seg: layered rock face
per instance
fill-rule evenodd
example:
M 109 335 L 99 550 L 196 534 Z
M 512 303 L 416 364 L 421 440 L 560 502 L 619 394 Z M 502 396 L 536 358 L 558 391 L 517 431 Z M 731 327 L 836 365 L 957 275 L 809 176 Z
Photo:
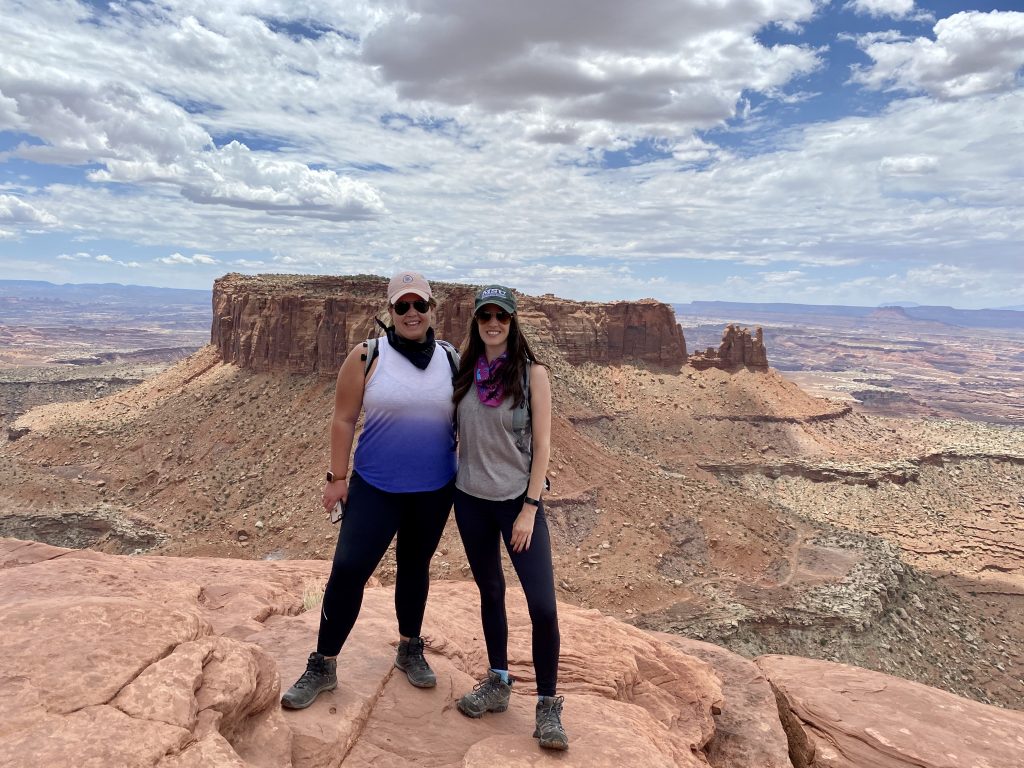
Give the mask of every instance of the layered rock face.
M 380 333 L 373 317 L 384 318 L 386 279 L 372 276 L 340 277 L 316 277 L 277 275 L 246 276 L 232 273 L 214 281 L 211 340 L 223 360 L 250 370 L 334 374 L 347 353 L 358 343 Z M 530 339 L 552 344 L 572 363 L 639 363 L 662 369 L 678 369 L 686 360 L 685 339 L 670 307 L 654 300 L 609 303 L 575 302 L 548 295 L 541 297 L 523 296 L 519 297 L 519 315 Z M 435 326 L 438 336 L 458 345 L 463 341 L 472 313 L 475 286 L 431 283 L 439 304 Z
M 704 352 L 693 355 L 688 362 L 701 371 L 712 367 L 729 370 L 741 367 L 768 368 L 768 363 L 762 328 L 758 327 L 752 335 L 748 328 L 742 328 L 731 323 L 724 329 L 722 341 L 717 350 L 709 347 Z

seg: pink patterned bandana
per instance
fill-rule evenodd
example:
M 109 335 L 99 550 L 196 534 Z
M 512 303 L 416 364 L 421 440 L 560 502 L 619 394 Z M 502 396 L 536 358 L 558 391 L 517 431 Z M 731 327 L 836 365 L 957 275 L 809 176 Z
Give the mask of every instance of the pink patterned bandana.
M 503 402 L 505 394 L 500 375 L 502 369 L 507 360 L 507 351 L 499 355 L 489 365 L 485 355 L 480 355 L 476 363 L 474 377 L 478 396 L 481 403 L 490 407 L 498 407 Z

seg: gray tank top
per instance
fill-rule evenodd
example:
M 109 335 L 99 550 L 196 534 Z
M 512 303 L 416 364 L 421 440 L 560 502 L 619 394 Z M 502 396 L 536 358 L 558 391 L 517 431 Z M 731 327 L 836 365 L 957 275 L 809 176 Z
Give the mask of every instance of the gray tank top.
M 488 500 L 498 501 L 516 498 L 526 492 L 529 481 L 532 451 L 523 452 L 517 447 L 512 425 L 512 398 L 507 397 L 499 407 L 484 406 L 480 401 L 474 386 L 472 386 L 458 405 L 459 460 L 456 487 L 469 495 Z M 532 425 L 528 422 L 525 437 L 526 445 L 532 446 Z

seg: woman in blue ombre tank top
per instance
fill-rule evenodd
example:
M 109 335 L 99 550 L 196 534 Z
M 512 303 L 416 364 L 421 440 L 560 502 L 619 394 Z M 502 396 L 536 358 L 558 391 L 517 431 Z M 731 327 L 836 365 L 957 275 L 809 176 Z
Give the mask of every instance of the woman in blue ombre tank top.
M 400 639 L 395 664 L 415 687 L 435 687 L 436 677 L 424 658 L 421 628 L 429 586 L 429 565 L 451 509 L 456 471 L 452 367 L 447 350 L 434 340 L 435 302 L 428 282 L 417 272 L 400 272 L 390 282 L 387 294 L 390 321 L 385 336 L 376 340 L 377 355 L 367 370 L 367 344 L 359 344 L 346 358 L 338 374 L 331 428 L 331 459 L 322 498 L 325 511 L 340 503 L 345 509 L 329 580 L 325 589 L 316 651 L 309 654 L 306 671 L 281 699 L 284 707 L 297 710 L 311 705 L 318 695 L 337 686 L 336 659 L 354 624 L 367 581 L 397 535 L 395 601 Z M 364 424 L 355 453 L 353 471 L 348 480 L 349 461 L 360 411 L 364 412 Z

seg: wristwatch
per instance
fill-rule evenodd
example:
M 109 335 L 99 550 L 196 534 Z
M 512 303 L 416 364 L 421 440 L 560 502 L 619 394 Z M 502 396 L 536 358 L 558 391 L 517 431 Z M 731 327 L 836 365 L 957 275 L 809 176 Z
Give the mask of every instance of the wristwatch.
M 342 479 L 340 478 L 336 478 L 334 473 L 332 471 L 328 470 L 326 474 L 326 482 L 330 483 L 335 481 L 337 479 Z
M 540 501 L 529 496 L 524 496 L 524 503 L 537 507 L 539 507 Z

